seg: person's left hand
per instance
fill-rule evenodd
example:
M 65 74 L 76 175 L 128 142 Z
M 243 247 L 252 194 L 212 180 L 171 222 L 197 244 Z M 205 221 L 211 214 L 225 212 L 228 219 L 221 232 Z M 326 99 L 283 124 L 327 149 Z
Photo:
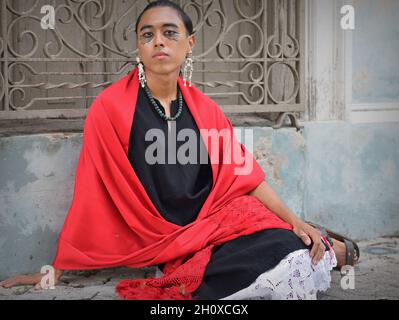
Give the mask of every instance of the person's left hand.
M 310 246 L 313 241 L 313 245 L 310 252 L 310 256 L 314 265 L 315 265 L 324 257 L 325 251 L 325 247 L 321 239 L 321 232 L 317 229 L 316 229 L 302 221 L 299 219 L 292 224 L 293 228 L 293 232 L 300 238 L 301 238 L 305 245 Z

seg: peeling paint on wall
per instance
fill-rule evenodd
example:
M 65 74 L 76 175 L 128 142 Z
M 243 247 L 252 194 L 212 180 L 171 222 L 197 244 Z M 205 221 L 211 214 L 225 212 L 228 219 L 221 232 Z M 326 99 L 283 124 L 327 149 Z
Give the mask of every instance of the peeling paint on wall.
M 4 192 L 19 192 L 22 187 L 30 183 L 32 183 L 39 179 L 37 177 L 34 173 L 26 171 L 29 164 L 29 160 L 25 159 L 23 155 L 26 146 L 21 140 L 21 144 L 14 145 L 12 141 L 5 139 L 0 139 L 0 153 L 1 157 L 0 176 L 1 176 L 0 183 L 0 194 Z
M 258 140 L 254 148 L 254 156 L 267 174 L 267 179 L 271 179 L 278 187 L 283 187 L 284 183 L 279 173 L 283 164 L 288 165 L 288 157 L 281 155 L 276 155 L 272 153 L 272 142 L 270 137 L 263 137 Z

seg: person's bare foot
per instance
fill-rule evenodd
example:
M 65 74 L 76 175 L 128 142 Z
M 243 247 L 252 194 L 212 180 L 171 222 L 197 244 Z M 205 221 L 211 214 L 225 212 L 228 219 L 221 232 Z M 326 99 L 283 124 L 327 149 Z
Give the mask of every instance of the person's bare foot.
M 13 286 L 24 285 L 34 285 L 36 290 L 37 289 L 42 289 L 41 285 L 41 281 L 44 274 L 40 273 L 33 273 L 35 274 L 21 275 L 15 276 L 0 282 L 0 286 L 7 289 L 13 287 Z M 54 285 L 57 285 L 59 283 L 60 279 L 64 272 L 63 270 L 55 269 L 54 279 L 55 281 Z

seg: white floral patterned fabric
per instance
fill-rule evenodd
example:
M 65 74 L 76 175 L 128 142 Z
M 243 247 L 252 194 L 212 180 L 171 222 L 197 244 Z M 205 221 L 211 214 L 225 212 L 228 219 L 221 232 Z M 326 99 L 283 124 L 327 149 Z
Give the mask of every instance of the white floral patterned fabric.
M 313 300 L 317 299 L 317 292 L 321 292 L 325 291 L 330 287 L 331 279 L 331 271 L 337 264 L 336 256 L 332 250 L 326 252 L 323 258 L 317 265 L 313 265 L 309 253 L 308 249 L 293 251 L 286 257 L 274 268 L 260 275 L 250 286 L 220 300 Z

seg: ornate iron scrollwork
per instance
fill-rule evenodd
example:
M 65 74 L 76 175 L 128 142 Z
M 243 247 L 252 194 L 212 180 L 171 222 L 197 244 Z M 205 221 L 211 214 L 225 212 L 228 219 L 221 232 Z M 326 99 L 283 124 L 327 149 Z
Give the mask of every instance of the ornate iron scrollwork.
M 56 25 L 54 29 L 42 30 L 40 26 L 42 15 L 39 9 L 50 1 L 41 0 L 4 0 L 1 4 L 1 17 L 2 25 L 0 41 L 0 117 L 2 111 L 47 109 L 86 108 L 90 105 L 89 101 L 103 88 L 129 72 L 133 66 L 136 54 L 134 29 L 136 16 L 149 1 L 144 0 L 50 0 L 54 8 Z M 195 69 L 193 83 L 224 107 L 242 112 L 256 108 L 260 112 L 299 112 L 304 110 L 302 73 L 304 64 L 302 48 L 303 39 L 300 13 L 304 0 L 181 0 L 178 2 L 193 19 L 197 40 L 197 45 L 194 52 Z M 291 117 L 295 117 L 295 113 L 287 113 Z

